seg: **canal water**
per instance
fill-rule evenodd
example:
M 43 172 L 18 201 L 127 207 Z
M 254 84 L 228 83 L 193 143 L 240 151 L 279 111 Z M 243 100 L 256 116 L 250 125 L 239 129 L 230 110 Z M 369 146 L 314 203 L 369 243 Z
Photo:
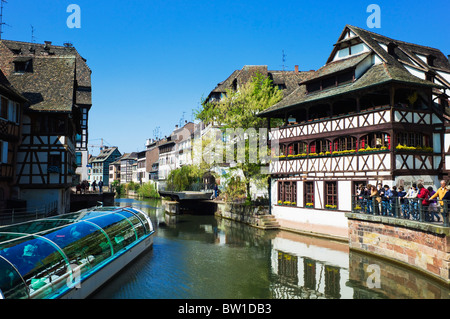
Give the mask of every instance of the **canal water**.
M 283 231 L 266 231 L 214 216 L 190 215 L 171 216 L 165 213 L 159 200 L 116 199 L 117 206 L 126 206 L 131 205 L 149 214 L 156 229 L 153 248 L 126 268 L 98 291 L 92 298 L 115 299 L 319 299 L 370 299 L 374 298 L 389 299 L 448 299 L 450 292 L 448 288 L 416 272 L 386 261 L 350 251 L 348 245 L 344 243 L 301 235 Z

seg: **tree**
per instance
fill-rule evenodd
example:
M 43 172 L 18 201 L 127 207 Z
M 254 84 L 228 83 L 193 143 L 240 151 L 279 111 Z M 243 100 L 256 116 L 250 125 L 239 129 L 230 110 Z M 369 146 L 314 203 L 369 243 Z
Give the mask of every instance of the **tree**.
M 205 172 L 195 165 L 186 165 L 171 171 L 168 176 L 167 181 L 167 185 L 168 189 L 176 191 L 182 191 L 191 190 L 196 184 L 200 185 L 202 183 L 202 179 Z
M 261 128 L 267 128 L 267 119 L 258 117 L 258 113 L 266 109 L 280 101 L 283 97 L 282 92 L 278 87 L 274 87 L 271 79 L 260 74 L 256 74 L 251 80 L 240 87 L 238 91 L 227 90 L 224 98 L 218 102 L 210 102 L 202 101 L 202 109 L 196 115 L 197 118 L 207 123 L 220 123 L 221 129 L 226 132 L 227 129 L 241 129 L 247 133 L 251 128 L 257 131 Z M 262 162 L 259 158 L 257 162 L 250 161 L 250 153 L 255 151 L 250 144 L 250 140 L 246 134 L 241 136 L 234 136 L 234 143 L 241 143 L 245 145 L 245 160 L 242 162 L 237 162 L 233 169 L 240 169 L 244 175 L 247 193 L 247 199 L 251 200 L 250 186 L 251 182 L 260 182 L 266 180 L 267 176 L 261 173 Z M 270 150 L 266 150 L 268 155 Z

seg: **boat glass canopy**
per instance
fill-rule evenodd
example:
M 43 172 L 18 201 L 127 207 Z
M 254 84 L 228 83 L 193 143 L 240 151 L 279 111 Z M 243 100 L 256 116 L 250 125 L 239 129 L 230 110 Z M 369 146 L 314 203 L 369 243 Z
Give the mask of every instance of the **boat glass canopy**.
M 8 226 L 0 227 L 0 298 L 13 299 L 33 298 L 31 299 L 54 298 L 61 291 L 75 285 L 130 247 L 154 232 L 153 227 L 148 215 L 137 209 L 129 207 L 120 208 L 114 207 L 100 207 L 67 214 Z

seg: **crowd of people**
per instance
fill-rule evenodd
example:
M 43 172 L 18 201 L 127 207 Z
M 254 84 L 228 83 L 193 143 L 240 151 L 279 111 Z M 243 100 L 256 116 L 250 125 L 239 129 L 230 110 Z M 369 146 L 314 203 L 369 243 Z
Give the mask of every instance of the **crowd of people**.
M 370 214 L 401 217 L 407 219 L 420 220 L 420 214 L 423 213 L 423 220 L 431 222 L 438 222 L 442 220 L 442 214 L 448 211 L 447 203 L 450 203 L 450 187 L 445 180 L 441 180 L 439 188 L 435 191 L 432 186 L 426 188 L 422 183 L 414 184 L 407 190 L 402 186 L 397 187 L 393 186 L 378 184 L 379 185 L 359 185 L 356 194 L 357 201 L 356 204 L 359 211 Z
M 84 194 L 88 193 L 97 192 L 97 189 L 101 195 L 102 191 L 103 193 L 103 182 L 104 181 L 100 180 L 97 185 L 97 181 L 95 180 L 91 183 L 88 182 L 90 181 L 84 180 L 76 186 L 76 193 Z

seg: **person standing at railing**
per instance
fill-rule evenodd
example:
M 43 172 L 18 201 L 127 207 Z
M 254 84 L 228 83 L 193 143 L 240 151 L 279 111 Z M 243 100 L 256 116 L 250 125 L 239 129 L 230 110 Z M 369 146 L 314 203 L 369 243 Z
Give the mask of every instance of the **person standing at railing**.
M 429 211 L 430 217 L 430 221 L 434 221 L 434 217 L 436 217 L 436 218 L 439 223 L 440 220 L 438 212 L 438 207 L 437 200 L 435 199 L 430 199 Z M 430 193 L 430 198 L 436 193 L 431 186 L 427 188 Z
M 399 199 L 399 203 L 401 208 L 401 210 L 403 213 L 403 217 L 409 219 L 409 212 L 407 202 L 407 200 L 405 200 L 406 192 L 403 186 L 399 186 L 399 189 L 397 195 Z
M 446 182 L 445 180 L 441 180 L 440 184 L 441 186 L 436 192 L 435 194 L 430 197 L 430 199 L 434 199 L 438 197 L 439 197 L 440 202 L 439 202 L 442 207 L 443 205 L 443 204 L 442 200 L 445 195 L 446 194 L 448 190 L 446 186 Z
M 379 215 L 379 205 L 381 201 L 381 197 L 377 189 L 374 185 L 371 185 L 370 193 L 370 197 L 373 207 L 373 213 L 377 215 Z
M 422 210 L 424 213 L 425 217 L 425 221 L 429 221 L 430 219 L 429 212 L 429 208 L 430 200 L 429 202 L 430 194 L 427 188 L 424 187 L 423 184 L 419 183 L 418 185 L 419 191 L 417 197 L 418 198 L 422 199 Z M 419 215 L 417 215 L 416 218 L 417 221 L 419 219 Z M 418 213 L 420 213 L 419 210 Z
M 446 186 L 447 191 L 443 197 L 442 196 L 441 213 L 443 217 L 444 225 L 446 221 L 446 218 L 448 218 L 448 214 L 447 216 L 450 206 L 450 185 Z M 437 220 L 440 221 L 440 219 Z
M 358 201 L 362 211 L 367 213 L 367 205 L 368 189 L 364 185 L 360 184 L 356 192 L 357 197 L 357 201 Z
M 405 197 L 406 198 L 408 199 L 408 208 L 407 219 L 409 219 L 410 215 L 415 219 L 418 215 L 418 203 L 416 199 L 418 193 L 417 186 L 414 182 L 411 187 L 408 191 Z
M 380 194 L 382 198 L 382 215 L 384 216 L 393 214 L 392 213 L 393 199 L 394 195 L 392 191 L 389 187 L 388 185 L 384 185 L 384 188 L 383 195 Z

